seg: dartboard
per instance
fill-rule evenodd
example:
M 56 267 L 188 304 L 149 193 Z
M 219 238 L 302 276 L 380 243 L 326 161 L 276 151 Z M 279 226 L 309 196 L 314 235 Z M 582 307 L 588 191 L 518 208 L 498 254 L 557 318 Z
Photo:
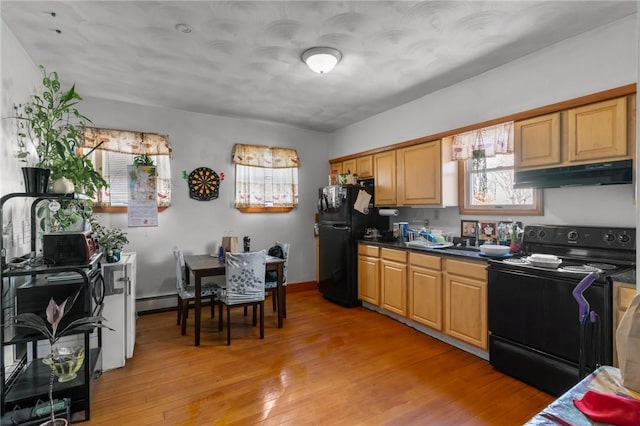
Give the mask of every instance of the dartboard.
M 206 201 L 218 198 L 218 192 L 220 180 L 218 174 L 209 168 L 205 167 L 199 167 L 191 172 L 188 177 L 189 194 L 191 198 L 201 201 Z

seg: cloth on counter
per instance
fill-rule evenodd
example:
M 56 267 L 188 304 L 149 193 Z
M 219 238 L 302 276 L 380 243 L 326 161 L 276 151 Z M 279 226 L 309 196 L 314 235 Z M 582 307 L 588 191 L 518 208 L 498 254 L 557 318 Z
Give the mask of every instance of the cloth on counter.
M 617 426 L 636 426 L 640 425 L 640 400 L 636 400 L 629 398 L 616 395 L 601 393 L 596 391 L 588 390 L 581 399 L 574 399 L 573 402 L 578 409 L 593 420 L 606 423 Z

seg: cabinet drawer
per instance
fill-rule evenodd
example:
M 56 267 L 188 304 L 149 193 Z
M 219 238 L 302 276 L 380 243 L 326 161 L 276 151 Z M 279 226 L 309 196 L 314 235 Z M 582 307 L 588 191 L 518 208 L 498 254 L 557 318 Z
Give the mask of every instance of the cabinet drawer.
M 398 262 L 402 263 L 406 263 L 406 251 L 396 250 L 384 248 L 382 248 L 381 251 L 381 257 L 384 259 Z
M 478 262 L 461 261 L 450 259 L 445 259 L 445 266 L 447 273 L 452 274 L 478 279 L 483 281 L 487 279 L 487 272 L 486 270 L 487 266 L 485 262 L 480 263 Z
M 358 254 L 366 256 L 377 257 L 379 257 L 379 249 L 381 249 L 377 246 L 368 245 L 360 244 L 358 247 Z
M 423 254 L 411 252 L 409 254 L 409 264 L 417 266 L 422 266 L 422 267 L 439 271 L 441 270 L 441 257 L 437 256 Z
M 629 306 L 636 293 L 635 288 L 630 287 L 620 286 L 617 297 L 618 297 L 617 304 L 619 310 L 625 311 Z

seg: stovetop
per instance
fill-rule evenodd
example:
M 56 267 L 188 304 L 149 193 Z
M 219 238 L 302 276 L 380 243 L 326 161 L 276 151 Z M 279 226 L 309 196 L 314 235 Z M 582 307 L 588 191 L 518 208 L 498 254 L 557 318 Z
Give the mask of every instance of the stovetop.
M 523 251 L 520 256 L 496 261 L 492 263 L 502 263 L 504 267 L 523 268 L 530 272 L 548 275 L 560 275 L 567 278 L 580 278 L 592 272 L 597 272 L 601 279 L 613 275 L 635 269 L 635 228 L 624 228 L 542 225 L 530 225 L 525 228 L 523 238 Z M 532 264 L 530 257 L 536 254 L 551 257 L 555 256 L 560 262 L 558 266 L 552 263 L 548 265 Z

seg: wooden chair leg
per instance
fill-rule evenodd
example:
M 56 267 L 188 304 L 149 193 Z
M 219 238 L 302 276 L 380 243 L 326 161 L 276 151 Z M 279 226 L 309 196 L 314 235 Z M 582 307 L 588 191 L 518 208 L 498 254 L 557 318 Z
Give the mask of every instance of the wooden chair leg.
M 214 297 L 211 297 L 210 302 L 211 314 L 211 318 L 215 318 L 215 304 Z
M 177 325 L 180 325 L 181 323 L 182 305 L 180 296 L 177 296 Z
M 276 312 L 277 308 L 277 298 L 278 300 L 277 293 L 278 295 L 277 289 L 273 291 L 271 291 L 272 301 L 273 312 Z
M 227 304 L 226 310 L 227 320 L 227 345 L 230 345 L 230 308 Z
M 256 305 L 257 304 L 253 304 L 252 309 L 252 325 L 255 326 L 257 325 Z M 245 305 L 245 309 L 247 308 Z
M 218 303 L 218 330 L 220 333 L 223 329 L 223 320 L 222 303 Z
M 248 312 L 248 308 L 245 304 L 244 309 L 244 316 L 247 316 Z
M 282 289 L 283 294 L 282 295 L 282 314 L 283 318 L 286 318 L 287 314 L 286 316 L 286 286 L 283 286 Z
M 182 310 L 181 329 L 181 335 L 186 335 L 186 328 L 188 313 L 188 306 L 189 302 L 186 300 L 182 300 L 181 305 L 178 309 Z
M 260 316 L 260 339 L 263 339 L 264 337 L 264 301 L 260 301 L 262 302 L 259 302 Z

